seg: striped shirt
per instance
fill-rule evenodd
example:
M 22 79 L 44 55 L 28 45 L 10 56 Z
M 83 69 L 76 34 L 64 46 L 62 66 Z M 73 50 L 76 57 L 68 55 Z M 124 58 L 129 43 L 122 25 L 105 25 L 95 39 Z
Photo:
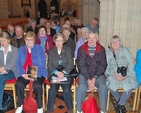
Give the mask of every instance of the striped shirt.
M 92 58 L 93 57 L 96 49 L 96 45 L 94 46 L 92 46 L 88 45 L 88 48 L 89 54 Z

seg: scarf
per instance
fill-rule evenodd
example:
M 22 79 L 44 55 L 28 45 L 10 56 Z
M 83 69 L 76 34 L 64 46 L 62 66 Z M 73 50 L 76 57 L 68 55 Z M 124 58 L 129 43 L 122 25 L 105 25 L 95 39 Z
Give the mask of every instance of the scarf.
M 42 47 L 45 52 L 45 43 L 48 38 L 46 34 L 44 37 L 41 37 L 38 33 L 38 36 L 40 40 L 41 43 L 40 44 Z

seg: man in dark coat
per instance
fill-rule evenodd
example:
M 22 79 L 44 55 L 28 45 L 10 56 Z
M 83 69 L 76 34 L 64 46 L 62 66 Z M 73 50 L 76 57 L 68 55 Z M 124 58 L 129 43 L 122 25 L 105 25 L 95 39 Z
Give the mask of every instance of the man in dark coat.
M 80 75 L 79 73 L 78 77 L 78 81 L 79 85 L 77 89 L 76 99 L 77 101 L 77 107 L 78 113 L 81 113 L 82 111 L 81 105 L 84 100 L 85 100 L 86 92 L 87 90 L 92 91 L 93 91 L 96 86 L 99 94 L 101 113 L 106 113 L 106 107 L 108 94 L 108 90 L 106 86 L 105 76 L 104 73 L 106 69 L 107 66 L 106 57 L 104 46 L 103 48 L 98 41 L 98 35 L 96 32 L 90 31 L 88 37 L 88 42 L 86 42 L 78 49 L 77 60 L 77 64 Z

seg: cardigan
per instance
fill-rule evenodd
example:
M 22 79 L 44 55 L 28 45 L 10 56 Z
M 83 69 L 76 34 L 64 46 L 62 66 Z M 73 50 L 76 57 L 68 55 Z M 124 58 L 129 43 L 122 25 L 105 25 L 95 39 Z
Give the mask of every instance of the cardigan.
M 37 66 L 38 70 L 37 71 L 37 77 L 42 77 L 42 75 L 45 79 L 46 78 L 48 74 L 48 71 L 46 67 L 46 59 L 43 49 L 40 45 L 34 44 L 33 48 L 31 49 L 32 59 L 32 64 L 33 66 Z M 22 76 L 21 75 L 26 73 L 23 67 L 26 60 L 27 54 L 27 46 L 23 46 L 19 48 L 18 56 L 17 61 L 18 77 Z

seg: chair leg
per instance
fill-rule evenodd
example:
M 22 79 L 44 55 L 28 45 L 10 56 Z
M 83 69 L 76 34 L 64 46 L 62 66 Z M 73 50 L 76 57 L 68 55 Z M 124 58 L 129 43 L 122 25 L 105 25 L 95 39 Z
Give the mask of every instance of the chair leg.
M 110 90 L 108 90 L 108 94 L 107 103 L 107 110 L 109 110 L 110 97 Z
M 13 95 L 14 103 L 14 107 L 17 108 L 17 104 L 16 93 L 16 89 L 14 85 L 13 88 Z
M 45 100 L 44 93 L 45 95 L 44 87 L 44 83 L 42 86 L 43 92 L 42 97 L 43 101 L 42 99 L 43 109 L 45 109 Z
M 136 106 L 136 110 L 140 109 L 139 108 L 140 97 L 141 91 L 141 87 L 139 87 L 138 92 L 137 98 L 136 101 L 137 99 Z
M 133 111 L 137 110 L 136 109 L 136 105 L 137 95 L 138 91 L 136 89 L 134 93 L 134 98 L 133 107 Z
M 76 85 L 72 86 L 74 87 L 73 91 L 74 89 L 73 93 L 74 91 L 73 98 L 73 105 L 74 113 L 76 112 L 76 105 L 75 107 L 76 103 Z
M 46 85 L 46 105 L 47 105 L 48 101 L 48 97 L 49 87 L 50 86 Z M 46 107 L 45 105 L 45 107 L 47 111 L 47 106 Z

